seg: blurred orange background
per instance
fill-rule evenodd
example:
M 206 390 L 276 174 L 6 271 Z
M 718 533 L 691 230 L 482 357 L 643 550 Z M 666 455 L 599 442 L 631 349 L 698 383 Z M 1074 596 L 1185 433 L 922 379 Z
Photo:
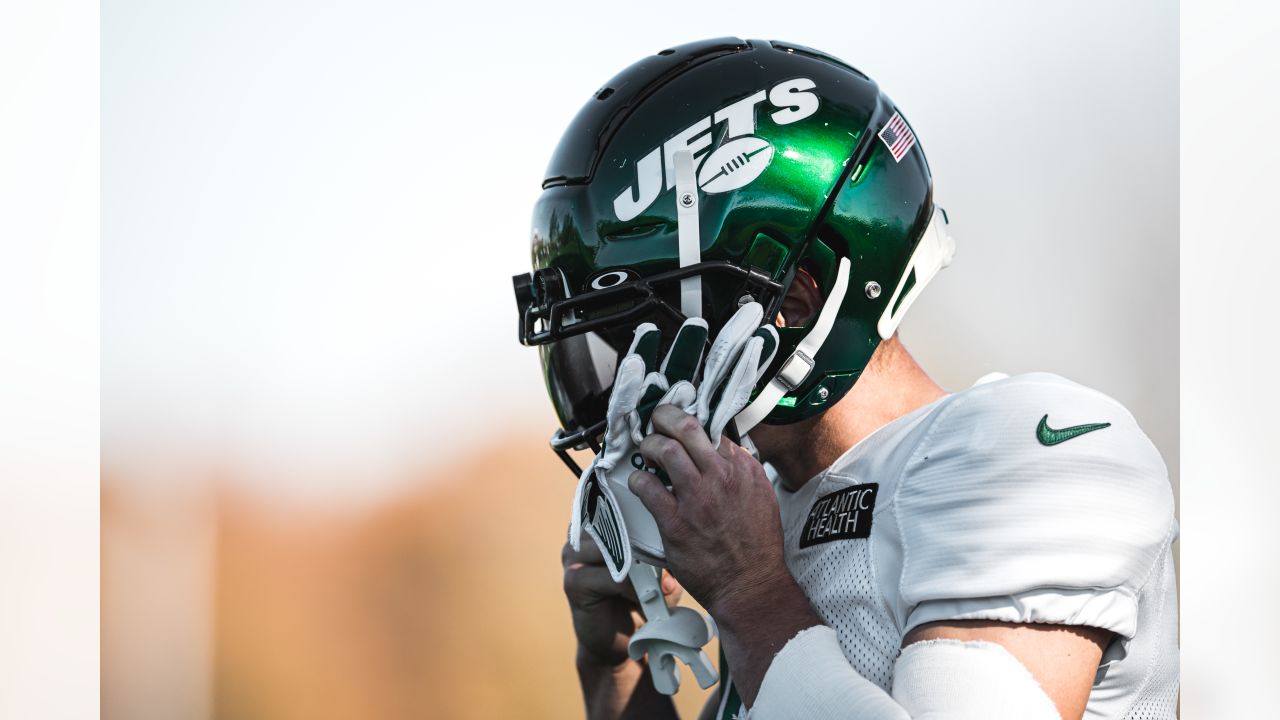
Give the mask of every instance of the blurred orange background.
M 105 470 L 102 503 L 103 632 L 102 713 L 109 720 L 188 717 L 289 720 L 369 718 L 569 718 L 583 715 L 574 666 L 575 643 L 562 590 L 559 558 L 573 486 L 569 472 L 533 433 L 506 433 L 519 439 L 446 462 L 415 479 L 405 490 L 349 510 L 321 507 L 300 508 L 250 494 L 216 477 L 198 494 L 158 502 Z M 685 717 L 695 717 L 706 696 L 685 669 L 677 704 Z

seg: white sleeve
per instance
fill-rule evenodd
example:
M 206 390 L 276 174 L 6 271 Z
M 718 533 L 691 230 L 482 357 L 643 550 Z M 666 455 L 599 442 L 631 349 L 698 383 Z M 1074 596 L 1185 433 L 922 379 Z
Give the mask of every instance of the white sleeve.
M 1049 374 L 1031 374 L 976 387 L 939 412 L 905 469 L 894 497 L 893 511 L 900 535 L 902 560 L 897 612 L 905 633 L 926 622 L 963 619 L 1086 625 L 1110 630 L 1127 642 L 1137 630 L 1137 596 L 1176 533 L 1171 489 L 1159 454 L 1123 406 L 1097 392 Z
M 820 625 L 802 631 L 788 642 L 770 664 L 755 701 L 745 717 L 749 720 L 804 718 L 811 720 L 1047 720 L 1061 720 L 1054 704 L 1028 670 L 1002 646 L 993 643 L 944 640 L 918 642 L 903 650 L 896 664 L 892 695 L 856 673 L 843 656 L 834 629 Z

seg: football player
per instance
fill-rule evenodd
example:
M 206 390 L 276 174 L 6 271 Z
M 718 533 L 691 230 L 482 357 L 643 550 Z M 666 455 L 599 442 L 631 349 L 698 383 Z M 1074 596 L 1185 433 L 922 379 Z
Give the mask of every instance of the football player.
M 532 223 L 533 272 L 515 277 L 522 343 L 539 346 L 548 391 L 561 423 L 551 443 L 578 478 L 563 578 L 579 643 L 577 663 L 589 718 L 673 717 L 673 656 L 700 671 L 699 648 L 714 631 L 721 639 L 720 684 L 703 718 L 1173 718 L 1178 690 L 1177 611 L 1171 545 L 1178 533 L 1165 465 L 1130 413 L 1111 398 L 1052 374 L 988 375 L 969 388 L 948 394 L 914 361 L 895 333 L 902 316 L 954 251 L 920 143 L 902 113 L 868 76 L 829 55 L 790 43 L 722 38 L 666 49 L 635 64 L 602 87 L 574 119 L 551 159 Z M 708 610 L 713 626 L 667 610 L 682 586 Z M 595 450 L 590 467 L 578 468 L 569 449 Z

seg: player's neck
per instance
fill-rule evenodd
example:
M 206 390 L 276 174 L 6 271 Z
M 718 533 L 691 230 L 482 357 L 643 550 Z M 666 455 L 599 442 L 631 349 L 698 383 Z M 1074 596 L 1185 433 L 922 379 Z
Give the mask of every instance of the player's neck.
M 833 463 L 850 448 L 884 425 L 942 397 L 946 393 L 919 366 L 895 338 L 881 344 L 871 362 L 849 393 L 834 406 L 818 417 L 790 425 L 763 427 L 753 435 L 764 459 L 772 464 L 782 476 L 784 486 L 794 492 Z

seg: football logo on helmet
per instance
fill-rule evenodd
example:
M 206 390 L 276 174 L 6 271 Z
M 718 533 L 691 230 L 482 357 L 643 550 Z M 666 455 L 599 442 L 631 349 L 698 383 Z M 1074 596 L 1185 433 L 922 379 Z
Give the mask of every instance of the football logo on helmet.
M 773 146 L 767 141 L 756 136 L 747 136 L 732 140 L 718 148 L 704 161 L 698 175 L 698 185 L 705 193 L 712 194 L 726 192 L 743 187 L 759 177 L 771 162 L 774 152 Z
M 768 90 L 762 90 L 727 105 L 673 135 L 661 145 L 653 149 L 635 163 L 636 182 L 622 190 L 613 203 L 615 213 L 622 222 L 633 219 L 650 207 L 663 191 L 674 188 L 674 154 L 681 151 L 689 151 L 701 164 L 697 174 L 699 187 L 708 194 L 723 193 L 743 187 L 756 179 L 767 169 L 774 155 L 774 148 L 768 141 L 756 135 L 756 106 L 767 100 L 776 110 L 768 115 L 775 125 L 787 125 L 812 116 L 820 106 L 818 96 L 812 91 L 817 85 L 808 77 L 781 81 Z M 712 140 L 712 126 L 721 123 L 725 125 L 722 144 L 708 155 Z

